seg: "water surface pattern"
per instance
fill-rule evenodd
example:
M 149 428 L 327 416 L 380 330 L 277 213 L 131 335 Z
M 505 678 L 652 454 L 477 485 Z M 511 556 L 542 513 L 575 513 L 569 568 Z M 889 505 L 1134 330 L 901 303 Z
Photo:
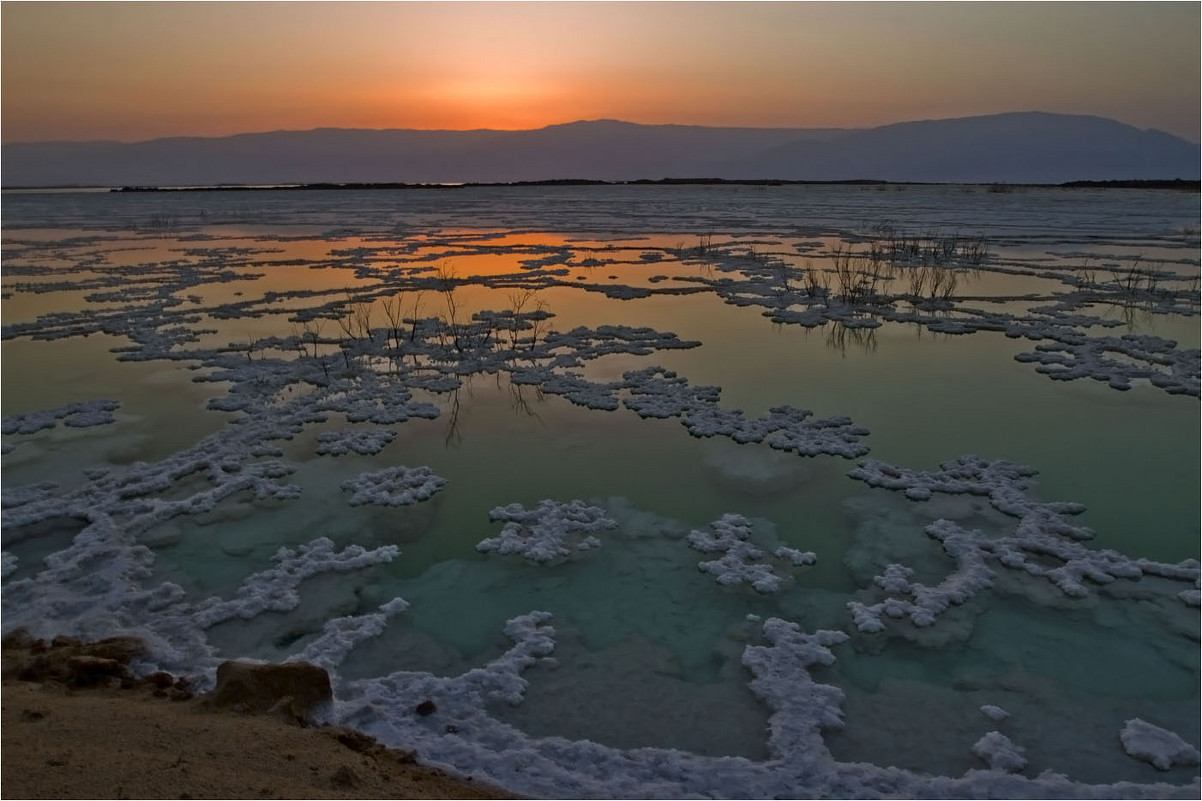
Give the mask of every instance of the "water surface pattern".
M 698 797 L 1008 796 L 1197 797 L 1199 724 L 1199 225 L 1196 194 L 1162 191 L 910 186 L 561 187 L 423 190 L 4 194 L 3 200 L 3 629 L 95 637 L 134 632 L 153 646 L 147 664 L 209 682 L 222 658 L 306 659 L 331 671 L 337 698 L 329 718 L 527 795 Z

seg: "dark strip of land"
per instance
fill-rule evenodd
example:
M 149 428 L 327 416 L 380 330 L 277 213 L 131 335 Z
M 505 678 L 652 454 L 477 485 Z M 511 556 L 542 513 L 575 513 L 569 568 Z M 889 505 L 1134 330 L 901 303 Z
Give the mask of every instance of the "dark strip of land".
M 1077 181 L 1056 184 L 1016 183 L 954 184 L 938 182 L 905 182 L 864 179 L 830 181 L 766 179 L 666 178 L 617 181 L 581 179 L 559 179 L 495 183 L 481 182 L 451 183 L 332 183 L 326 182 L 266 186 L 226 185 L 173 187 L 169 186 L 127 186 L 111 190 L 115 192 L 203 192 L 207 191 L 362 190 L 432 189 L 443 190 L 470 188 L 582 186 L 699 186 L 781 186 L 800 185 L 823 186 L 930 186 L 951 185 L 984 186 L 990 191 L 1001 193 L 1026 188 L 1106 189 L 1149 189 L 1199 192 L 1202 184 L 1198 179 Z

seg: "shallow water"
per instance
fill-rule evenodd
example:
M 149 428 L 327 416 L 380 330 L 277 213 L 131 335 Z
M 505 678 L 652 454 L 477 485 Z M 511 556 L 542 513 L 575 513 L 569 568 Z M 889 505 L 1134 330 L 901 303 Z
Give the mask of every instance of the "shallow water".
M 836 661 L 798 674 L 842 689 L 843 729 L 823 724 L 837 773 L 858 762 L 910 770 L 905 784 L 987 767 L 971 746 L 993 727 L 1025 747 L 1031 781 L 1048 768 L 1085 783 L 1196 781 L 1196 767 L 1161 772 L 1124 754 L 1116 734 L 1136 716 L 1198 743 L 1198 607 L 1178 595 L 1196 588 L 1199 531 L 1197 196 L 1172 192 L 1028 190 L 1003 196 L 972 187 L 562 187 L 505 190 L 4 195 L 5 629 L 143 632 L 159 645 L 161 665 L 208 676 L 218 657 L 285 658 L 319 646 L 331 618 L 369 615 L 396 596 L 410 605 L 329 665 L 348 700 L 343 719 L 385 738 L 404 736 L 429 758 L 492 777 L 526 793 L 622 794 L 621 778 L 574 786 L 546 767 L 518 776 L 488 755 L 512 750 L 571 767 L 578 756 L 547 756 L 557 736 L 619 748 L 679 749 L 702 757 L 741 756 L 780 792 L 836 792 L 841 785 L 777 777 L 789 713 L 752 686 L 745 648 L 762 644 L 769 618 L 851 634 L 830 650 Z M 923 472 L 968 453 L 1038 469 L 1020 497 L 1085 505 L 1071 523 L 1093 529 L 1088 554 L 1113 548 L 1141 580 L 1092 574 L 1080 598 L 992 554 L 993 583 L 924 626 L 890 618 L 883 631 L 860 630 L 847 604 L 884 598 L 873 577 L 900 563 L 929 588 L 961 573 L 949 551 L 923 529 L 948 519 L 997 543 L 1013 536 L 1018 517 L 982 489 L 917 501 L 846 475 L 864 457 Z M 657 365 L 697 386 L 721 388 L 717 407 L 761 419 L 783 404 L 812 410 L 814 420 L 846 416 L 869 432 L 807 457 L 724 436 L 693 437 L 680 418 L 646 419 L 627 403 L 610 411 L 523 371 L 544 367 L 626 402 L 653 385 L 623 376 Z M 556 665 L 530 660 L 522 704 L 470 696 L 485 717 L 452 733 L 400 720 L 380 678 L 396 671 L 446 677 L 453 695 L 481 664 L 510 664 L 506 622 L 536 609 L 553 614 Z M 503 529 L 490 509 L 584 500 L 613 522 L 593 548 L 542 565 L 476 549 Z M 785 581 L 773 594 L 717 583 L 688 537 L 729 513 L 751 520 L 750 541 L 769 552 L 780 544 L 817 555 L 813 566 L 764 557 Z M 295 600 L 258 587 L 278 548 L 302 546 L 324 536 L 338 548 L 400 546 L 398 558 L 306 577 Z M 870 248 L 903 239 L 956 246 L 981 236 L 985 258 L 931 262 L 932 274 L 957 276 L 947 301 L 911 296 L 915 264 L 871 263 Z M 349 505 L 344 482 L 394 466 L 427 466 L 447 483 L 432 499 L 404 506 Z M 102 398 L 120 402 L 110 424 L 19 432 L 21 414 Z M 723 762 L 690 761 L 670 794 L 731 793 Z M 1074 347 L 1083 377 L 1054 381 L 1017 357 L 1042 347 Z M 323 437 L 349 430 L 394 432 L 377 454 L 321 455 Z M 179 611 L 213 596 L 237 599 L 238 612 L 212 625 Z M 838 264 L 849 247 L 870 294 L 849 300 Z M 104 490 L 125 471 L 160 478 L 152 489 Z M 1068 558 L 1027 543 L 1024 563 L 1049 570 Z M 519 314 L 520 330 L 471 320 L 487 311 Z M 169 583 L 180 597 L 156 606 L 137 593 Z M 265 482 L 228 483 L 277 461 L 284 467 Z M 94 566 L 90 581 L 58 568 L 72 558 Z M 355 403 L 369 402 L 377 422 L 347 422 Z M 1127 335 L 1160 338 L 1115 341 L 1093 362 L 1089 344 Z M 1002 706 L 1012 715 L 998 725 L 979 712 L 982 703 Z M 31 500 L 13 491 L 48 480 L 58 483 Z M 399 407 L 428 410 L 402 422 L 388 416 Z M 967 333 L 943 333 L 950 320 L 970 325 Z M 716 407 L 695 399 L 688 415 Z

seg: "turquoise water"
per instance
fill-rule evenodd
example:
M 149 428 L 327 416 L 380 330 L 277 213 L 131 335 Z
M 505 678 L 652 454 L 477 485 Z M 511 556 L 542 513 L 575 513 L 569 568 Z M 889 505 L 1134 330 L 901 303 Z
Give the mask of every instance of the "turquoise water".
M 983 765 L 969 748 L 991 725 L 976 708 L 992 702 L 1012 713 L 1010 736 L 1027 747 L 1030 777 L 1049 767 L 1084 782 L 1191 780 L 1197 772 L 1180 767 L 1162 777 L 1115 745 L 1123 722 L 1138 715 L 1198 743 L 1198 609 L 1175 598 L 1195 581 L 1152 578 L 1094 586 L 1086 598 L 1069 598 L 1040 578 L 999 567 L 997 582 L 926 629 L 898 622 L 879 635 L 855 630 L 846 603 L 873 596 L 873 577 L 896 561 L 933 587 L 957 566 L 923 528 L 942 517 L 1001 538 L 1016 524 L 978 496 L 946 495 L 921 503 L 847 477 L 860 458 L 785 454 L 764 444 L 692 436 L 678 419 L 643 419 L 626 406 L 610 411 L 574 404 L 544 385 L 512 383 L 511 371 L 567 355 L 577 344 L 532 356 L 539 337 L 599 326 L 648 327 L 699 345 L 605 355 L 558 369 L 601 384 L 655 364 L 720 393 L 719 406 L 755 418 L 784 403 L 812 410 L 815 418 L 851 417 L 871 458 L 927 472 L 964 454 L 1028 464 L 1039 471 L 1029 497 L 1084 504 L 1079 521 L 1097 533 L 1090 547 L 1169 564 L 1199 558 L 1199 400 L 1136 380 L 1127 392 L 1088 377 L 1056 382 L 1014 358 L 1037 344 L 990 329 L 954 336 L 895 316 L 915 310 L 900 278 L 877 285 L 891 299 L 857 307 L 855 319 L 877 318 L 877 328 L 773 323 L 771 312 L 832 307 L 798 299 L 807 268 L 835 274 L 838 245 L 866 253 L 874 229 L 983 235 L 989 257 L 963 269 L 947 315 L 968 308 L 1052 326 L 1056 337 L 1150 335 L 1173 339 L 1197 386 L 1197 233 L 1196 196 L 1172 193 L 1032 191 L 999 197 L 974 188 L 913 187 L 888 194 L 851 188 L 606 188 L 506 191 L 4 196 L 4 418 L 84 400 L 119 400 L 112 424 L 5 435 L 4 489 L 55 481 L 62 496 L 91 487 L 90 468 L 135 469 L 236 431 L 245 413 L 208 407 L 229 392 L 264 392 L 254 409 L 303 408 L 329 376 L 374 371 L 385 381 L 441 370 L 459 375 L 455 391 L 409 390 L 439 414 L 392 424 L 350 423 L 340 410 L 271 442 L 300 495 L 290 500 L 257 500 L 243 489 L 210 508 L 143 525 L 137 513 L 113 506 L 114 517 L 154 553 L 141 587 L 174 582 L 190 600 L 231 595 L 279 550 L 326 536 L 338 546 L 400 546 L 395 561 L 306 579 L 297 608 L 229 619 L 203 635 L 218 657 L 284 658 L 313 642 L 329 618 L 367 614 L 399 595 L 410 607 L 348 655 L 337 677 L 351 683 L 402 669 L 455 677 L 504 653 L 506 621 L 537 609 L 554 615 L 558 667 L 532 666 L 525 703 L 487 710 L 532 735 L 767 759 L 769 707 L 749 689 L 742 649 L 760 639 L 758 620 L 774 617 L 852 634 L 815 678 L 843 689 L 846 726 L 826 738 L 835 759 L 953 776 Z M 516 502 L 531 510 L 542 499 L 587 501 L 616 521 L 600 547 L 547 566 L 476 551 L 476 544 L 502 530 L 489 511 Z M 686 537 L 728 513 L 751 519 L 755 544 L 815 552 L 814 566 L 781 568 L 786 586 L 773 595 L 717 584 Z M 552 315 L 519 334 L 536 340 L 486 370 L 463 354 L 473 313 L 513 310 L 522 292 Z M 409 506 L 349 506 L 342 482 L 395 465 L 426 466 L 448 483 L 433 499 Z M 17 559 L 6 585 L 38 577 L 43 558 L 68 548 L 81 527 L 65 504 L 59 522 L 5 524 L 5 552 Z M 1082 253 L 1113 271 L 1153 265 L 1158 290 L 1133 297 L 1104 269 L 1090 300 L 1075 296 Z M 376 455 L 319 456 L 319 434 L 382 427 L 396 436 Z M 388 332 L 393 297 L 401 331 L 426 318 L 431 351 L 387 358 L 404 336 Z M 183 500 L 214 485 L 198 473 L 169 480 L 160 497 Z M 49 615 L 46 626 L 135 628 L 129 609 L 105 624 Z M 1047 321 L 1037 309 L 1071 301 L 1094 320 Z M 121 361 L 111 350 L 142 342 L 147 361 Z M 5 622 L 38 616 L 5 595 Z M 196 381 L 221 365 L 244 372 L 218 383 Z M 195 332 L 165 345 L 145 332 Z M 492 331 L 489 349 L 509 348 L 511 334 Z

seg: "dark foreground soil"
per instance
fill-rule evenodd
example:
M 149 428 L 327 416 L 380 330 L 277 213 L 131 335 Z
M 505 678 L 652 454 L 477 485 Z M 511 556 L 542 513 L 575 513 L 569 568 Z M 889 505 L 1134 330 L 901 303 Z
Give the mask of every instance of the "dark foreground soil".
M 6 644 L 3 650 L 2 720 L 0 726 L 0 792 L 4 798 L 409 798 L 514 798 L 501 789 L 418 764 L 410 753 L 386 748 L 349 730 L 325 727 L 304 728 L 274 715 L 249 715 L 217 708 L 184 690 L 142 682 L 99 681 L 83 686 L 69 678 L 42 676 L 27 681 L 17 677 L 30 655 L 29 647 Z

